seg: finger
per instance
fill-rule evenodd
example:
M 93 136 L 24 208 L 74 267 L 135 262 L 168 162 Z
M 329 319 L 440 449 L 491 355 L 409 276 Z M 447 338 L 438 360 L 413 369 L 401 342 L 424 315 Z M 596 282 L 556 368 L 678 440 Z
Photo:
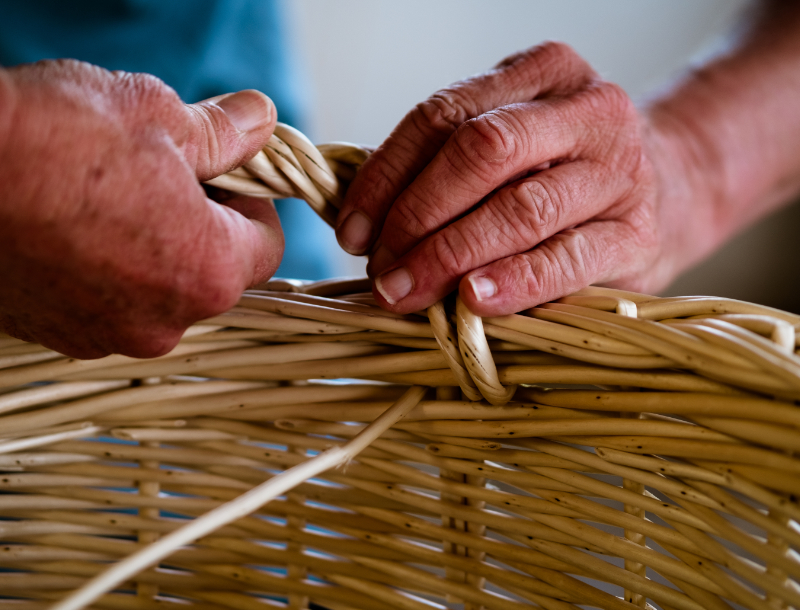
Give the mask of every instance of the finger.
M 282 232 L 280 220 L 276 208 L 272 199 L 242 195 L 223 189 L 207 185 L 202 185 L 209 199 L 235 210 L 246 218 L 259 221 Z
M 187 159 L 201 181 L 210 179 L 242 165 L 265 146 L 275 127 L 277 116 L 273 102 L 265 95 L 253 89 L 244 91 L 186 106 L 188 126 L 184 139 L 178 143 L 182 148 Z
M 244 289 L 270 277 L 279 265 L 283 250 L 283 237 L 278 218 L 271 202 L 247 197 L 234 197 L 229 200 L 230 207 L 203 197 L 194 210 L 181 218 L 181 231 L 174 231 L 173 250 L 162 259 L 167 269 L 142 290 L 148 298 L 125 307 L 115 306 L 103 311 L 85 325 L 92 330 L 92 337 L 106 353 L 118 353 L 135 357 L 154 357 L 167 353 L 176 345 L 187 328 L 198 321 L 223 313 L 235 305 Z
M 34 334 L 23 326 L 18 319 L 19 316 L 13 316 L 0 312 L 0 331 L 11 337 L 27 342 L 35 342 L 36 340 Z
M 38 343 L 44 347 L 73 358 L 85 359 L 94 359 L 106 356 L 109 352 L 103 349 L 85 334 L 71 334 L 67 336 L 63 333 L 54 332 L 38 321 L 33 323 L 29 320 L 24 321 L 0 315 L 0 329 L 10 336 L 31 343 Z
M 405 254 L 421 240 L 460 216 L 505 183 L 538 168 L 567 159 L 601 159 L 611 173 L 629 173 L 639 162 L 635 134 L 638 128 L 634 108 L 624 91 L 614 85 L 602 84 L 567 98 L 531 102 L 495 110 L 462 125 L 423 172 L 401 195 L 389 211 L 375 252 L 368 269 L 372 276 L 379 274 L 399 256 Z
M 548 43 L 511 57 L 492 71 L 458 83 L 438 92 L 409 112 L 388 138 L 365 163 L 350 186 L 339 215 L 337 238 L 344 249 L 353 254 L 361 254 L 368 251 L 378 234 L 391 204 L 432 159 L 454 131 L 464 122 L 500 106 L 527 101 L 550 95 L 562 95 L 578 89 L 595 77 L 592 68 L 565 44 Z
M 217 212 L 223 215 L 226 226 L 226 247 L 230 248 L 235 258 L 235 264 L 242 272 L 242 290 L 271 278 L 280 264 L 285 246 L 284 237 L 277 212 L 271 200 L 237 195 L 221 204 L 209 201 L 209 204 L 217 207 Z
M 461 277 L 467 272 L 506 257 L 524 252 L 559 232 L 596 216 L 607 209 L 609 214 L 623 214 L 622 203 L 634 184 L 629 176 L 607 171 L 604 165 L 595 161 L 579 161 L 555 167 L 503 188 L 472 213 L 430 236 L 376 279 L 376 287 L 383 300 L 403 311 L 416 311 L 429 305 L 455 289 Z M 403 295 L 403 290 L 413 285 L 413 290 Z
M 278 214 L 273 201 L 269 199 L 243 196 L 239 195 L 225 199 L 222 204 L 238 213 L 250 221 L 258 237 L 257 244 L 258 248 L 252 255 L 255 262 L 252 279 L 246 284 L 248 288 L 272 277 L 280 265 L 285 247 L 285 240 Z
M 241 212 L 207 198 L 205 209 L 200 208 L 191 219 L 186 219 L 186 234 L 197 235 L 195 242 L 185 245 L 186 253 L 171 276 L 176 294 L 160 307 L 145 306 L 113 311 L 106 319 L 102 316 L 86 325 L 92 328 L 92 337 L 106 353 L 116 353 L 143 358 L 159 356 L 169 352 L 176 345 L 187 328 L 198 321 L 223 313 L 235 305 L 244 289 L 270 278 L 280 263 L 284 242 L 277 215 L 271 202 L 247 197 L 235 197 L 231 201 Z
M 594 283 L 608 283 L 625 276 L 634 276 L 645 268 L 655 249 L 654 235 L 640 225 L 626 218 L 593 222 L 559 233 L 530 251 L 500 260 L 466 275 L 461 281 L 459 287 L 460 295 L 471 311 L 482 316 L 504 315 L 520 311 L 565 296 Z
M 0 313 L 0 328 L 10 336 L 32 343 L 37 343 L 47 348 L 72 358 L 87 360 L 101 358 L 111 353 L 98 339 L 96 325 L 97 319 L 90 316 L 84 316 L 82 312 L 63 312 L 41 307 L 39 303 L 33 303 L 29 311 L 17 312 L 13 316 Z

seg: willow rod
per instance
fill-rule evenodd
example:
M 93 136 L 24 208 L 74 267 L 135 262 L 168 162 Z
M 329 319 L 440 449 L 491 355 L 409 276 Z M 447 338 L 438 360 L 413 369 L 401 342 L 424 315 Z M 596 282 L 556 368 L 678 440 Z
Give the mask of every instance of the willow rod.
M 373 440 L 415 406 L 423 396 L 426 389 L 415 386 L 411 388 L 389 409 L 358 436 L 343 447 L 335 447 L 247 492 L 235 500 L 213 510 L 122 561 L 96 578 L 91 580 L 77 591 L 55 606 L 52 610 L 78 610 L 91 603 L 101 595 L 145 568 L 154 564 L 170 554 L 174 549 L 191 542 L 229 523 L 254 511 L 267 502 L 315 475 L 345 463 L 354 457 Z

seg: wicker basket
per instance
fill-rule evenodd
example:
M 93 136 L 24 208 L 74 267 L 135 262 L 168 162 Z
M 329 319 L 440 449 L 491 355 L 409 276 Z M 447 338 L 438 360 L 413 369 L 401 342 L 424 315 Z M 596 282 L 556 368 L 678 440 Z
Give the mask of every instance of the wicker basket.
M 148 362 L 116 356 L 79 362 L 6 337 L 0 344 L 0 405 L 1 515 L 0 590 L 13 608 L 45 608 L 120 559 L 282 471 L 353 437 L 415 384 L 418 403 L 346 466 L 317 475 L 254 512 L 180 549 L 93 603 L 97 608 L 230 608 L 307 607 L 376 609 L 449 607 L 492 608 L 659 607 L 669 609 L 799 607 L 800 481 L 800 360 L 794 354 L 796 316 L 740 302 L 708 298 L 658 299 L 594 288 L 520 315 L 480 320 L 463 310 L 400 317 L 376 308 L 363 280 L 307 284 L 276 282 L 246 293 L 237 309 L 193 328 L 172 354 Z M 465 400 L 477 392 L 496 402 Z
M 192 327 L 172 354 L 149 361 L 116 356 L 81 362 L 11 338 L 0 337 L 0 608 L 27 609 L 96 607 L 120 610 L 180 608 L 255 610 L 270 608 L 385 609 L 661 608 L 667 610 L 800 608 L 800 408 L 800 358 L 794 354 L 800 317 L 751 304 L 707 297 L 659 298 L 594 288 L 520 314 L 480 320 L 455 301 L 404 317 L 377 308 L 364 279 L 305 283 L 277 280 L 245 293 L 236 309 Z M 328 188 L 317 210 L 335 217 L 336 188 Z M 325 159 L 341 181 L 351 171 L 340 146 L 338 161 Z M 264 188 L 240 170 L 232 179 L 241 190 Z

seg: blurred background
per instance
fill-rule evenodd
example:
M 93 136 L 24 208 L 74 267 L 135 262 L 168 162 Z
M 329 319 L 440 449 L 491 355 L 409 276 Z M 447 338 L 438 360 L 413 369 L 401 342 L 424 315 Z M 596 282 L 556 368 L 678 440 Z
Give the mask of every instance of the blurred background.
M 638 102 L 665 86 L 683 70 L 720 48 L 747 2 L 743 0 L 673 0 L 669 2 L 634 0 L 563 0 L 557 3 L 531 0 L 294 0 L 285 3 L 292 49 L 306 72 L 308 97 L 307 130 L 316 142 L 343 140 L 378 145 L 411 107 L 448 83 L 490 68 L 506 55 L 548 39 L 568 42 L 606 78 L 619 84 Z M 796 267 L 790 264 L 797 256 L 796 228 L 800 226 L 800 207 L 795 204 L 742 234 L 711 258 L 676 281 L 664 294 L 707 294 L 748 300 L 800 312 Z M 363 262 L 334 249 L 337 268 L 343 274 L 363 274 Z

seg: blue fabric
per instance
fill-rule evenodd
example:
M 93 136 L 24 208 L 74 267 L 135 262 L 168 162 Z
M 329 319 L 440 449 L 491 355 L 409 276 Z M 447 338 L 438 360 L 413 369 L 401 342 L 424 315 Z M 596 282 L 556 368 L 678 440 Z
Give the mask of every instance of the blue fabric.
M 154 74 L 174 88 L 185 102 L 193 102 L 220 94 L 247 88 L 256 88 L 268 94 L 276 104 L 282 121 L 297 125 L 300 118 L 302 96 L 294 67 L 290 65 L 282 24 L 281 4 L 271 0 L 84 0 L 70 2 L 62 0 L 0 0 L 0 64 L 9 65 L 63 57 L 79 59 L 110 69 Z
M 275 101 L 280 121 L 302 128 L 305 92 L 297 69 L 286 50 L 281 2 L 274 0 L 0 0 L 0 65 L 9 66 L 46 59 L 71 58 L 85 61 L 110 69 L 154 74 L 173 87 L 185 102 L 194 102 L 224 93 L 250 88 L 262 91 Z M 277 275 L 284 277 L 318 279 L 333 276 L 333 270 L 323 249 L 334 243 L 330 229 L 302 202 L 289 202 L 280 209 L 287 245 L 286 254 Z

